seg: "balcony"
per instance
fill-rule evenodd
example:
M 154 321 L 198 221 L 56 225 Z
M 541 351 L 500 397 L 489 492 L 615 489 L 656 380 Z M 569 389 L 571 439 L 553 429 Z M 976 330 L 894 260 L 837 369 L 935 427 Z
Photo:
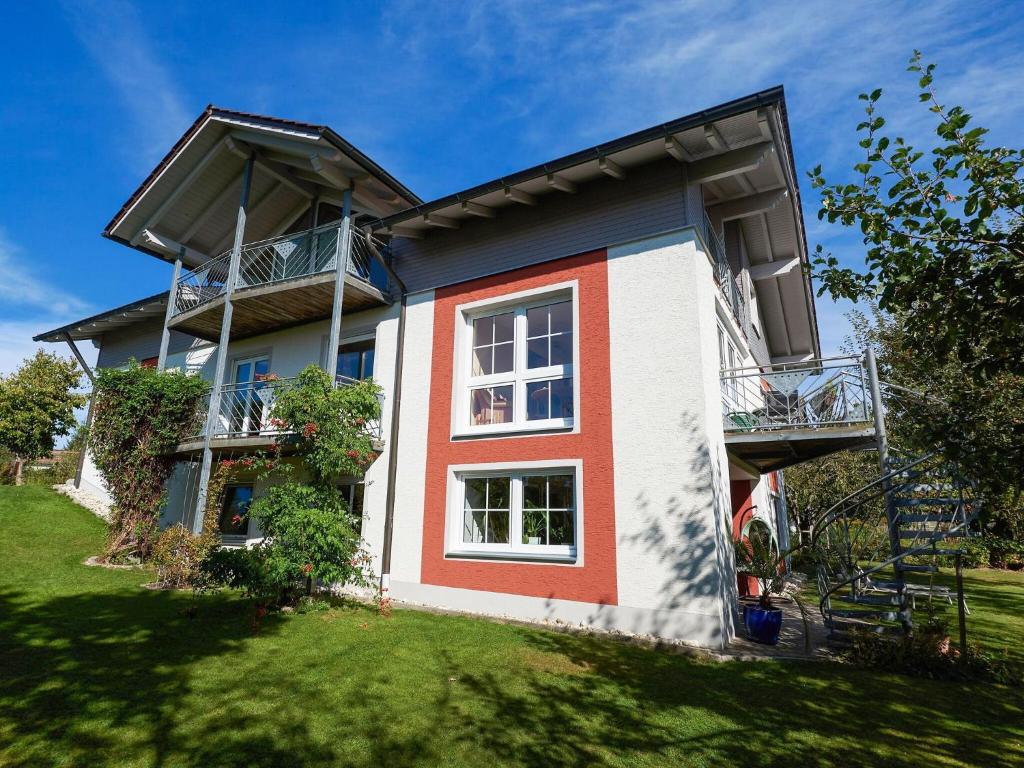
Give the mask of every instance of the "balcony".
M 340 253 L 340 225 L 335 222 L 315 229 L 243 245 L 241 249 L 238 276 L 232 292 L 233 310 L 231 336 L 236 339 L 328 317 L 332 312 L 336 263 Z M 169 327 L 208 340 L 219 340 L 232 253 L 228 251 L 179 277 Z M 343 299 L 343 311 L 347 313 L 389 304 L 386 281 L 379 276 L 372 255 L 376 247 L 370 235 L 353 228 Z
M 239 384 L 228 384 L 221 387 L 220 401 L 217 416 L 213 421 L 210 437 L 214 447 L 220 449 L 256 449 L 269 446 L 279 437 L 290 433 L 275 422 L 272 415 L 273 405 L 279 393 L 294 385 L 296 378 L 269 378 L 262 381 Z M 189 453 L 202 450 L 208 421 L 211 393 L 205 399 L 201 406 L 202 426 L 199 433 L 187 439 L 178 446 L 177 453 Z M 377 450 L 382 446 L 382 435 L 380 419 L 366 424 L 365 429 L 372 439 Z M 336 376 L 335 387 L 349 386 L 357 381 L 344 376 Z M 383 395 L 379 396 L 383 408 Z
M 838 451 L 871 444 L 875 438 L 868 374 L 859 358 L 836 357 L 791 364 L 724 370 L 721 375 L 721 400 L 726 447 L 731 454 L 764 472 L 772 471 Z

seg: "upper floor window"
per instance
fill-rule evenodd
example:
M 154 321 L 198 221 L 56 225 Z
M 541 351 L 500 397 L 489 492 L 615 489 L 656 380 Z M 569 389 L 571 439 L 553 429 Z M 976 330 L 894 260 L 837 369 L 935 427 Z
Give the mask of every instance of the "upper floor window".
M 576 334 L 572 293 L 562 291 L 536 300 L 513 304 L 505 303 L 478 308 L 464 314 L 463 354 L 460 361 L 458 409 L 454 431 L 464 433 L 562 428 L 573 426 L 576 409 Z

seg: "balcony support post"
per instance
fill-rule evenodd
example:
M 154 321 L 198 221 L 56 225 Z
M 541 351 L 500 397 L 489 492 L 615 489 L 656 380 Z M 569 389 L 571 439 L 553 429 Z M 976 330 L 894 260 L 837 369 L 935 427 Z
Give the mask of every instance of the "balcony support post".
M 243 242 L 255 160 L 254 155 L 250 153 L 245 165 L 235 231 L 224 298 L 222 323 L 216 355 L 215 369 L 203 439 L 202 462 L 196 504 L 192 522 L 192 532 L 198 535 L 202 531 L 207 500 L 207 492 L 212 466 L 211 438 L 219 416 L 221 393 L 223 386 L 227 360 L 233 309 L 232 296 L 239 272 L 241 249 Z
M 165 371 L 170 337 L 169 322 L 174 313 L 179 280 L 186 246 L 181 245 L 173 268 L 171 285 L 169 291 L 158 357 L 157 368 L 159 372 Z
M 336 375 L 340 338 L 345 282 L 350 260 L 352 243 L 351 220 L 351 211 L 352 189 L 350 187 L 343 192 L 341 224 L 337 240 L 335 264 L 336 270 L 331 324 L 325 366 L 326 373 L 333 379 Z

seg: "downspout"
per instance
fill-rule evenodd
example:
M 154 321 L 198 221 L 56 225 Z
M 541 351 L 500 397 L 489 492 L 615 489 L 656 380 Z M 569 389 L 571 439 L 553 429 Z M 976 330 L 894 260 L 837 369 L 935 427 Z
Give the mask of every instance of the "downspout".
M 394 512 L 396 491 L 398 440 L 399 435 L 405 335 L 408 291 L 404 283 L 398 276 L 393 269 L 375 248 L 371 248 L 374 258 L 380 263 L 400 292 L 400 310 L 398 327 L 392 414 L 388 449 L 389 455 L 383 549 L 382 550 L 380 588 L 382 593 L 390 588 L 390 578 Z

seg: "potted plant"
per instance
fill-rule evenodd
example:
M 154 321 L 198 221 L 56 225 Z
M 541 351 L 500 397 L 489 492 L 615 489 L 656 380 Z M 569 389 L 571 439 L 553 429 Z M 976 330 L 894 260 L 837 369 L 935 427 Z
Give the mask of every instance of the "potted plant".
M 761 643 L 774 645 L 778 643 L 782 622 L 782 611 L 774 605 L 773 598 L 783 595 L 786 553 L 781 551 L 773 531 L 766 522 L 758 518 L 752 518 L 743 526 L 740 537 L 735 543 L 737 569 L 755 579 L 759 587 L 758 604 L 745 604 L 743 614 L 744 625 L 749 639 Z

